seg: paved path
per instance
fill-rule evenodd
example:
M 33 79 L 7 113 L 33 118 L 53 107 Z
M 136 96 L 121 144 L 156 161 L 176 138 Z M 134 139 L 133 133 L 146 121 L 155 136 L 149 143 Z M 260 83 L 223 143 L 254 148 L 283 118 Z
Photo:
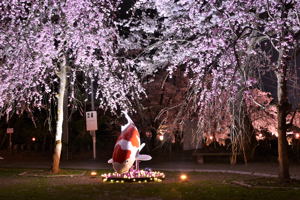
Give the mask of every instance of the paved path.
M 141 163 L 141 168 L 151 168 L 155 170 L 178 171 L 186 171 L 209 172 L 234 173 L 241 174 L 245 174 L 259 176 L 273 177 L 277 177 L 278 171 L 278 166 L 276 162 L 267 162 L 251 163 L 246 165 L 242 164 L 233 165 L 221 163 L 217 163 L 197 164 L 192 161 L 150 161 Z M 86 169 L 90 170 L 95 169 L 112 169 L 111 165 L 107 164 L 105 160 L 72 160 L 66 161 L 62 160 L 61 163 L 61 168 L 80 169 Z M 0 167 L 19 168 L 51 168 L 51 159 L 29 160 L 15 160 L 4 159 L 0 161 Z M 290 164 L 290 171 L 291 177 L 296 179 L 300 179 L 300 164 Z

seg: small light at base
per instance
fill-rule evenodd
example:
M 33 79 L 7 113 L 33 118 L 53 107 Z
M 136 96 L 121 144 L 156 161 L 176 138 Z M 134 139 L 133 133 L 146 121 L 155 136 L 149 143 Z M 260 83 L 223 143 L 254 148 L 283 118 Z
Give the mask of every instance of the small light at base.
M 300 134 L 298 132 L 295 136 L 296 139 L 299 139 L 300 138 Z
M 264 136 L 260 133 L 259 136 L 260 137 Z
M 209 139 L 212 140 L 213 140 L 213 136 L 210 136 Z
M 180 176 L 180 180 L 183 181 L 187 181 L 188 178 L 186 174 L 181 174 Z
M 36 138 L 34 137 L 32 137 L 32 141 L 35 142 L 36 140 Z
M 97 176 L 97 172 L 95 171 L 93 171 L 89 174 L 93 177 L 96 177 Z
M 164 140 L 164 136 L 162 135 L 160 135 L 159 138 L 160 141 L 163 141 Z

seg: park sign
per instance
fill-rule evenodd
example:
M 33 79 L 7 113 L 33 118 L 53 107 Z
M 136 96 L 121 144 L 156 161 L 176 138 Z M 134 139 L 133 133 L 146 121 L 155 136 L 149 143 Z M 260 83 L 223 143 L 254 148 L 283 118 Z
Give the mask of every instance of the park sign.
M 13 134 L 14 130 L 13 128 L 7 128 L 7 129 L 6 133 L 9 134 Z
M 97 112 L 95 111 L 88 111 L 90 112 L 86 112 L 86 127 L 87 131 L 94 131 L 98 130 L 97 121 Z

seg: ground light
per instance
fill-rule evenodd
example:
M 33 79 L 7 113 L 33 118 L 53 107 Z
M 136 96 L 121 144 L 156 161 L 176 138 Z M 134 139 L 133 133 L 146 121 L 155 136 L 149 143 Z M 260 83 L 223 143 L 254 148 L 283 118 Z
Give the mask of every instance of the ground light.
M 159 135 L 159 140 L 162 141 L 164 140 L 164 136 L 163 135 Z
M 179 178 L 180 178 L 180 181 L 185 182 L 188 180 L 188 176 L 185 174 L 181 174 Z
M 300 138 L 300 134 L 298 132 L 295 136 L 296 139 L 299 139 Z
M 135 170 L 133 169 L 129 171 L 130 172 L 120 174 L 116 172 L 112 173 L 103 174 L 101 175 L 103 183 L 104 182 L 115 183 L 134 182 L 140 183 L 155 182 L 163 182 L 161 181 L 165 179 L 165 174 L 161 172 L 157 171 L 145 170 Z
M 91 171 L 90 175 L 93 179 L 94 178 L 97 176 L 97 172 L 95 171 Z
M 36 138 L 34 137 L 32 137 L 32 141 L 35 142 L 36 140 Z

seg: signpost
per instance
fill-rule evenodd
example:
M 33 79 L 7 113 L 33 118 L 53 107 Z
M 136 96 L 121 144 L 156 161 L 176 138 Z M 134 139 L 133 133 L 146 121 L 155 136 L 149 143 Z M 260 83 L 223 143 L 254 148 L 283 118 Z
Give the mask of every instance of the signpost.
M 97 112 L 95 111 L 94 94 L 93 79 L 90 80 L 91 98 L 91 111 L 86 113 L 86 121 L 87 125 L 86 126 L 88 131 L 90 131 L 90 135 L 92 136 L 93 146 L 93 159 L 96 160 L 96 136 L 95 131 L 98 130 L 97 119 Z
M 86 112 L 86 125 L 87 131 L 94 131 L 98 130 L 97 121 L 97 112 L 95 111 L 88 111 L 90 112 Z
M 89 130 L 92 137 L 93 143 L 93 158 L 95 161 L 96 157 L 96 136 L 95 131 L 98 130 L 97 117 L 97 112 L 95 111 L 88 111 L 90 112 L 86 112 L 86 127 L 88 132 Z
M 9 134 L 9 148 L 12 153 L 12 134 L 14 133 L 14 129 L 12 128 L 7 128 L 7 129 L 6 133 Z
M 14 130 L 13 128 L 7 128 L 7 134 L 13 134 Z

